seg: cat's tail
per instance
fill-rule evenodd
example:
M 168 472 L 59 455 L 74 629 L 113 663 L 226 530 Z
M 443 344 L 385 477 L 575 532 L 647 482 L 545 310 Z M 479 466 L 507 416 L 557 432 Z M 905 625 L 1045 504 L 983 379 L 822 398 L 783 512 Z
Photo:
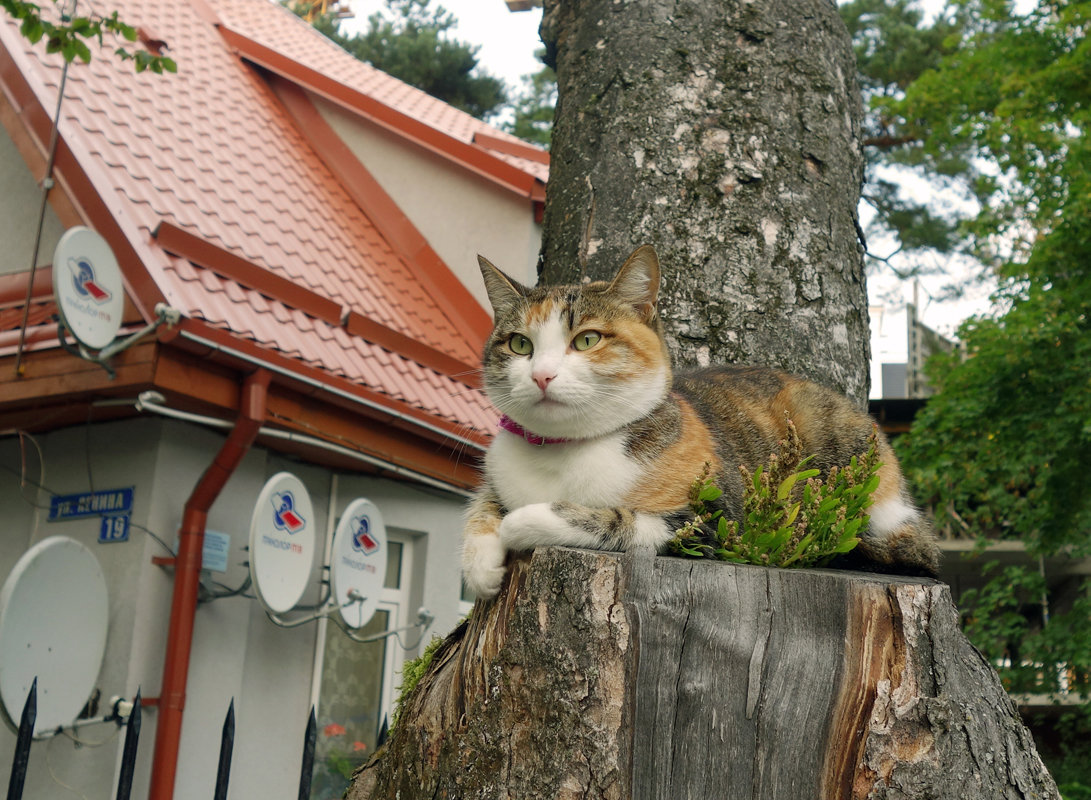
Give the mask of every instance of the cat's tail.
M 941 555 L 936 535 L 929 519 L 903 495 L 897 501 L 877 504 L 872 510 L 870 523 L 860 538 L 860 542 L 854 550 L 837 558 L 831 565 L 836 567 L 911 576 L 937 578 L 939 574 Z

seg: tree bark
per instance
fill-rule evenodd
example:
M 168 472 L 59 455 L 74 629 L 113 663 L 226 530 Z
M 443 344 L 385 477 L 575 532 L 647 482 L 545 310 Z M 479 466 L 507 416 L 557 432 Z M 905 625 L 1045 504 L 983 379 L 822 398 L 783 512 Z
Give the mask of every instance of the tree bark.
M 357 775 L 347 798 L 619 798 L 822 798 L 1059 798 L 1058 793 L 995 673 L 963 636 L 946 585 L 862 573 L 769 569 L 672 558 L 549 548 L 516 562 L 497 600 L 477 605 L 471 618 L 448 637 L 410 698 L 388 743 Z
M 676 364 L 757 363 L 780 367 L 837 388 L 863 404 L 867 398 L 869 351 L 867 303 L 857 215 L 863 165 L 860 143 L 861 99 L 850 38 L 830 0 L 546 0 L 541 34 L 556 65 L 558 92 L 542 245 L 541 280 L 547 284 L 610 278 L 636 245 L 655 244 L 665 269 L 661 308 Z

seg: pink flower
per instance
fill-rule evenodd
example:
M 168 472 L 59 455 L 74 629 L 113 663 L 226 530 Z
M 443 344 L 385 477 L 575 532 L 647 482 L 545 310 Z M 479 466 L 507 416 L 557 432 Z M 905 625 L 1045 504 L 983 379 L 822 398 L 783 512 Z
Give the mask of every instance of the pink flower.
M 329 737 L 343 735 L 347 732 L 344 726 L 337 723 L 330 723 L 323 728 L 323 732 L 324 736 Z
M 355 741 L 353 744 L 353 752 L 359 752 L 367 750 L 367 744 L 359 741 Z

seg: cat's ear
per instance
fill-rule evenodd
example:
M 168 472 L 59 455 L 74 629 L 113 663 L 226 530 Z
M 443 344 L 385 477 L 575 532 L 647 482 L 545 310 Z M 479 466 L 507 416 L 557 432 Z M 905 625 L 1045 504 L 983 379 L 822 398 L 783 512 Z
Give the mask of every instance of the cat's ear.
M 660 282 L 660 269 L 657 255 L 653 246 L 643 245 L 635 250 L 628 258 L 611 283 L 609 289 L 619 300 L 634 307 L 646 323 L 655 318 Z
M 518 283 L 510 278 L 481 255 L 478 255 L 479 266 L 482 274 L 489 299 L 494 311 L 494 316 L 497 320 L 504 315 L 514 306 L 524 301 L 527 290 Z

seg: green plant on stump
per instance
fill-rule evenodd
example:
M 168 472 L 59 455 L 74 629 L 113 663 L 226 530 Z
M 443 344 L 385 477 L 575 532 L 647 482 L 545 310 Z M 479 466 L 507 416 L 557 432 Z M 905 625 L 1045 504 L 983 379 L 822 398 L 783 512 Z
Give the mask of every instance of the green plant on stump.
M 852 458 L 846 467 L 833 467 L 823 479 L 818 468 L 802 469 L 813 456 L 802 457 L 802 446 L 793 422 L 787 420 L 788 436 L 779 443 L 779 451 L 753 473 L 746 466 L 739 467 L 744 483 L 743 524 L 723 518 L 723 511 L 712 506 L 723 495 L 707 463 L 690 488 L 690 507 L 693 516 L 677 529 L 669 547 L 677 555 L 775 567 L 805 567 L 825 565 L 835 556 L 851 551 L 859 542 L 858 534 L 870 520 L 866 512 L 879 481 L 878 440 L 876 431 L 871 434 L 867 452 Z
M 406 661 L 401 670 L 402 681 L 399 687 L 390 725 L 391 730 L 396 726 L 399 720 L 404 706 L 409 697 L 431 664 L 434 655 L 444 640 L 437 636 L 433 636 L 422 652 L 420 656 Z

